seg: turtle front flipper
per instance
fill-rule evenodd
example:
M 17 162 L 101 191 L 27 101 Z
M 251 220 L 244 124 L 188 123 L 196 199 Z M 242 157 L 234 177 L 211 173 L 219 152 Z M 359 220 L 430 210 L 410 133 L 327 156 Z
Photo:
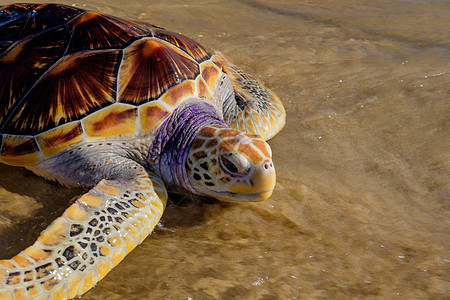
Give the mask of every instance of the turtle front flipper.
M 223 72 L 227 74 L 231 81 L 234 92 L 234 97 L 229 98 L 224 101 L 223 108 L 224 119 L 230 127 L 252 134 L 258 134 L 265 140 L 270 139 L 282 129 L 285 124 L 286 114 L 283 105 L 277 95 L 265 87 L 254 78 L 246 74 L 233 64 L 219 52 L 216 51 L 211 59 L 217 64 L 222 67 Z
M 131 251 L 149 235 L 159 221 L 165 207 L 167 198 L 167 192 L 161 180 L 157 177 L 149 174 L 141 167 L 131 178 L 124 180 L 102 180 L 87 193 L 83 195 L 46 229 L 42 232 L 36 242 L 11 259 L 0 261 L 0 299 L 63 299 L 72 298 L 82 295 L 90 289 L 99 281 Z

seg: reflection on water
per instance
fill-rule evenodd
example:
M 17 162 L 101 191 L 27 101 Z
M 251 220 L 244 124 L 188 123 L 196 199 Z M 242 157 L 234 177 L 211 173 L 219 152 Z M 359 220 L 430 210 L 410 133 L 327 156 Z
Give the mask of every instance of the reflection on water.
M 82 299 L 135 299 L 150 298 L 183 299 L 225 298 L 290 299 L 305 298 L 328 299 L 392 298 L 409 299 L 446 299 L 450 290 L 449 181 L 450 170 L 449 103 L 450 10 L 447 1 L 378 1 L 361 3 L 354 0 L 312 2 L 295 0 L 190 1 L 128 1 L 126 7 L 118 0 L 97 2 L 74 2 L 79 6 L 138 20 L 151 22 L 194 38 L 208 47 L 220 50 L 248 72 L 257 76 L 282 97 L 288 113 L 288 121 L 284 130 L 271 141 L 278 175 L 277 187 L 271 199 L 262 203 L 248 204 L 231 204 L 215 202 L 198 202 L 169 207 L 164 215 L 161 227 Z M 1 251 L 9 255 L 23 248 L 64 206 L 78 191 L 69 191 L 32 176 L 20 169 L 0 166 L 0 209 Z M 35 230 L 28 234 L 30 218 Z

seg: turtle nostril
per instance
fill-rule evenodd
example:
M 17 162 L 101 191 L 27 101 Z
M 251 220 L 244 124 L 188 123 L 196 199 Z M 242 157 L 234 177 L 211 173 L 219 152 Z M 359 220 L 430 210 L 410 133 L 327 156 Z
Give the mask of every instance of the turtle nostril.
M 266 161 L 264 164 L 264 168 L 267 170 L 271 169 L 273 168 L 273 164 L 272 161 Z

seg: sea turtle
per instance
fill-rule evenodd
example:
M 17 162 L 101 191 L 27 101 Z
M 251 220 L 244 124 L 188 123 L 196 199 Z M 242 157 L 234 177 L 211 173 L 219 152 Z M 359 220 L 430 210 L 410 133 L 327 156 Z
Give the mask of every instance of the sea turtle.
M 0 299 L 39 298 L 72 298 L 83 294 L 99 281 L 151 232 L 159 220 L 166 205 L 167 189 L 204 195 L 227 201 L 256 201 L 268 199 L 275 185 L 275 174 L 270 147 L 265 141 L 281 130 L 285 122 L 285 111 L 278 97 L 251 77 L 245 74 L 218 52 L 211 53 L 196 42 L 184 36 L 153 25 L 123 20 L 112 16 L 59 4 L 14 4 L 0 8 L 0 162 L 15 166 L 22 166 L 39 175 L 67 186 L 83 186 L 92 188 L 79 198 L 39 236 L 35 243 L 10 259 L 0 261 Z

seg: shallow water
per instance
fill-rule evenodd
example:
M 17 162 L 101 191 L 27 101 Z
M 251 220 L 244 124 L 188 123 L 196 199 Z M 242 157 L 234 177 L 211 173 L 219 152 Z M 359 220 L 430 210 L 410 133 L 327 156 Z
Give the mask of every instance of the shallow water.
M 211 298 L 284 299 L 448 299 L 450 295 L 450 209 L 450 136 L 449 132 L 450 101 L 450 7 L 447 1 L 300 1 L 296 0 L 262 1 L 252 0 L 230 1 L 127 1 L 126 7 L 117 0 L 102 2 L 74 2 L 79 6 L 127 18 L 150 22 L 192 37 L 209 48 L 218 49 L 243 69 L 259 78 L 280 95 L 289 114 L 286 128 L 271 141 L 278 178 L 276 190 L 270 199 L 261 203 L 235 204 L 185 199 L 181 204 L 168 207 L 159 228 L 89 293 L 82 299 L 207 299 Z M 11 255 L 28 245 L 45 226 L 65 208 L 67 202 L 82 191 L 69 191 L 55 184 L 49 183 L 21 169 L 0 165 L 0 254 Z

